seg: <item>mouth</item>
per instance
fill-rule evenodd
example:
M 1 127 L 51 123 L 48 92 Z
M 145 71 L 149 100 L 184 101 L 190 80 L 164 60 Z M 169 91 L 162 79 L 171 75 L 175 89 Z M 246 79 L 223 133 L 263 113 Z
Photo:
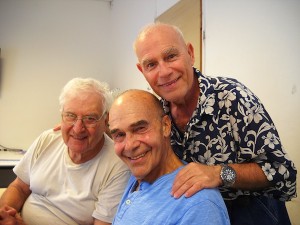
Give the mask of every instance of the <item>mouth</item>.
M 72 138 L 76 140 L 80 140 L 78 141 L 86 139 L 88 137 L 84 136 L 74 136 L 73 134 Z
M 180 79 L 178 78 L 176 79 L 166 83 L 158 85 L 161 87 L 167 87 L 172 85 L 178 81 Z
M 137 156 L 131 157 L 127 157 L 131 160 L 137 160 L 143 157 L 148 153 L 146 152 Z

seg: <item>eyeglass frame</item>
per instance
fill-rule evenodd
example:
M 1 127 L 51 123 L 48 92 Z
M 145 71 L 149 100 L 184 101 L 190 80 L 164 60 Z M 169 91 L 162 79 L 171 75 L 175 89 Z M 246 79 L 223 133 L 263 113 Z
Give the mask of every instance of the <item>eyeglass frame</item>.
M 96 126 L 97 122 L 99 122 L 105 114 L 108 114 L 106 113 L 108 112 L 104 111 L 101 116 L 97 119 L 96 119 L 94 123 L 89 125 L 86 125 L 85 120 L 85 119 L 89 117 L 93 117 L 94 116 L 90 115 L 81 116 L 81 118 L 77 115 L 71 112 L 62 112 L 61 117 L 62 115 L 62 121 L 65 123 L 70 126 L 74 126 L 78 120 L 81 120 L 82 123 L 85 128 L 92 128 Z M 75 117 L 74 121 L 72 122 L 68 122 L 64 120 L 64 113 L 74 115 Z

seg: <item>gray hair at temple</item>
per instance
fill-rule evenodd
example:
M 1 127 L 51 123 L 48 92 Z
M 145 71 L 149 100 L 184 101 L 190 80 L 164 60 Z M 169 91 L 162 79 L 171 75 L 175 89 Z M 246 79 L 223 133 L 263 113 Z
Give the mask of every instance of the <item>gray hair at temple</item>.
M 77 77 L 79 78 L 74 78 L 67 83 L 63 88 L 59 97 L 60 112 L 61 111 L 62 113 L 66 99 L 68 95 L 75 95 L 78 93 L 86 91 L 90 91 L 98 93 L 102 100 L 103 112 L 108 112 L 112 103 L 113 97 L 112 99 L 112 94 L 107 83 L 98 81 L 98 80 L 91 78 L 83 78 Z

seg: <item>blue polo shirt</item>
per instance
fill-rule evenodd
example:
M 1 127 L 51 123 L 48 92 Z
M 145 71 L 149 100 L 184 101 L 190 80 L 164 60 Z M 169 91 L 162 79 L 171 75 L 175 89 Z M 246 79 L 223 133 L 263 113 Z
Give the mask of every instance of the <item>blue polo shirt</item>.
M 141 182 L 140 187 L 138 191 L 133 191 L 137 181 L 135 177 L 131 176 L 119 206 L 117 213 L 113 222 L 114 225 L 151 225 L 156 224 L 175 225 L 186 224 L 191 225 L 195 224 L 216 225 L 230 224 L 226 207 L 220 193 L 217 189 L 205 189 L 188 198 L 183 196 L 177 200 L 170 195 L 172 185 L 176 175 L 182 168 L 182 167 L 167 175 L 161 177 L 151 184 L 146 182 Z

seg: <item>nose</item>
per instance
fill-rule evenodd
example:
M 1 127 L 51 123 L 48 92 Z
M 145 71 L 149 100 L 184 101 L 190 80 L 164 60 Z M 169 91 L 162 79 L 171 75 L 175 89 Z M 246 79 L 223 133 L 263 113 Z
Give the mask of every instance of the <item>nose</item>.
M 172 70 L 169 62 L 161 61 L 163 62 L 160 62 L 157 68 L 158 68 L 158 72 L 160 77 L 165 77 L 169 76 L 172 72 Z
M 85 126 L 83 122 L 82 118 L 77 118 L 77 119 L 73 125 L 73 130 L 77 133 L 78 133 L 85 129 Z
M 138 147 L 139 145 L 139 141 L 137 140 L 137 136 L 133 134 L 128 134 L 126 135 L 125 144 L 125 151 L 132 151 Z

